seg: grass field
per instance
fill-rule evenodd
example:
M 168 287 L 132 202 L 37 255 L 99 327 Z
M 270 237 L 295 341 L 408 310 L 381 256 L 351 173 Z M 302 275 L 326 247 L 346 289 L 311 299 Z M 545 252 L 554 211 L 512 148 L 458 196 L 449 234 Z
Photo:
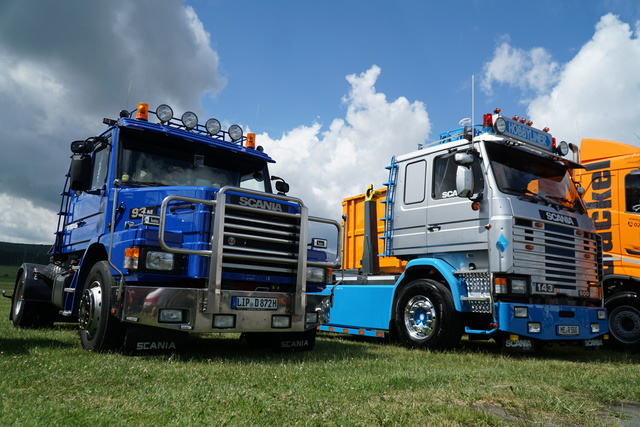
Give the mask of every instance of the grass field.
M 229 425 L 334 425 L 401 426 L 526 425 L 560 426 L 640 425 L 640 355 L 608 351 L 587 352 L 574 347 L 552 348 L 536 355 L 512 356 L 503 354 L 491 343 L 464 342 L 460 349 L 450 352 L 433 352 L 410 350 L 395 345 L 320 334 L 315 350 L 306 353 L 286 354 L 263 352 L 248 347 L 235 336 L 212 335 L 191 340 L 189 351 L 181 354 L 130 357 L 119 354 L 96 354 L 81 350 L 75 324 L 58 324 L 50 330 L 21 330 L 13 328 L 8 318 L 11 300 L 0 297 L 0 425 Z M 15 268 L 0 267 L 0 290 L 12 290 Z

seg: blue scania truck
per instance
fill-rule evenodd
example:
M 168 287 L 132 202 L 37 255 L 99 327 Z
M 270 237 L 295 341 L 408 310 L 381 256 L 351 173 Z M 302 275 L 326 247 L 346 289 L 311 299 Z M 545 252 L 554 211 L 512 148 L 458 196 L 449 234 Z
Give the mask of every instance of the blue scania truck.
M 49 265 L 23 264 L 17 273 L 10 315 L 14 327 L 48 326 L 57 321 L 77 321 L 82 348 L 95 351 L 123 349 L 129 352 L 180 348 L 190 333 L 239 333 L 252 345 L 294 350 L 307 350 L 314 347 L 316 328 L 329 319 L 329 300 L 320 293 L 331 279 L 331 268 L 336 266 L 339 222 L 311 217 L 302 200 L 286 195 L 289 186 L 280 178 L 269 175 L 268 164 L 274 162 L 255 142 L 255 134 L 246 134 L 236 124 L 223 131 L 218 119 L 209 119 L 203 126 L 192 111 L 177 118 L 167 104 L 160 105 L 154 113 L 142 102 L 134 112 L 121 111 L 117 120 L 103 119 L 108 128 L 98 135 L 71 143 L 71 165 L 64 185 L 58 223 Z
M 378 197 L 371 187 L 367 194 L 343 201 L 345 220 L 343 270 L 335 272 L 338 282 L 323 291 L 332 298 L 331 321 L 319 327 L 324 331 L 378 337 L 392 337 L 410 347 L 443 349 L 457 345 L 464 333 L 471 339 L 495 339 L 508 350 L 533 351 L 536 347 L 555 343 L 580 344 L 587 348 L 601 347 L 608 331 L 602 284 L 602 252 L 593 222 L 586 211 L 579 187 L 572 181 L 571 170 L 581 167 L 565 157 L 571 147 L 565 141 L 557 142 L 548 131 L 534 128 L 531 122 L 518 117 L 506 117 L 497 111 L 483 115 L 483 124 L 472 126 L 470 120 L 463 120 L 460 128 L 440 135 L 440 139 L 413 152 L 394 157 L 389 166 L 389 177 Z

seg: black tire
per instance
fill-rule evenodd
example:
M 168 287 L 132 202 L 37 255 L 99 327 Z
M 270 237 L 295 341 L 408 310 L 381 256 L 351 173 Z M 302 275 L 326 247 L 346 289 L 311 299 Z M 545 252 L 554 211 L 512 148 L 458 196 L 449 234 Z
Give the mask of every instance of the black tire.
M 636 349 L 640 347 L 640 299 L 625 298 L 613 301 L 607 305 L 609 320 L 609 330 L 612 340 L 610 340 L 613 346 L 624 349 Z
M 37 326 L 39 322 L 38 321 L 37 304 L 34 302 L 24 300 L 25 290 L 26 272 L 23 272 L 15 284 L 12 301 L 11 312 L 11 319 L 14 327 L 23 328 L 32 328 Z
M 93 266 L 87 278 L 80 303 L 79 312 L 80 340 L 83 348 L 91 351 L 102 352 L 120 349 L 124 342 L 125 328 L 118 319 L 110 314 L 111 298 L 111 290 L 115 285 L 115 281 L 112 275 L 108 262 L 102 260 Z
M 436 349 L 440 350 L 452 348 L 459 344 L 463 331 L 463 325 L 460 317 L 456 312 L 451 293 L 444 285 L 436 281 L 427 279 L 418 279 L 411 282 L 401 290 L 395 304 L 394 317 L 394 322 L 396 329 L 396 335 L 400 342 L 410 348 Z

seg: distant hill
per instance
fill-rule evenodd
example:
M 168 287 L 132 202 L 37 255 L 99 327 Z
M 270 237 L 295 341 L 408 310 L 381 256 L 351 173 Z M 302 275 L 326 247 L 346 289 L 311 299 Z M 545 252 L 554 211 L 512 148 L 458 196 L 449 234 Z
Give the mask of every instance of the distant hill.
M 48 264 L 50 255 L 47 253 L 51 246 L 51 245 L 22 244 L 14 243 L 0 242 L 0 265 L 11 266 L 19 266 L 24 262 L 30 262 L 42 264 Z

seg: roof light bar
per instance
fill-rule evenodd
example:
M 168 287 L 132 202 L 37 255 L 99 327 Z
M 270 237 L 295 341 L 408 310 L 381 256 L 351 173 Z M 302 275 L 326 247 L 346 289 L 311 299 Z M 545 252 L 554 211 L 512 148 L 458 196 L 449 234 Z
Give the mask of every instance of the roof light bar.
M 170 106 L 164 104 L 159 105 L 156 110 L 156 115 L 161 122 L 162 124 L 169 122 L 173 117 L 173 111 Z
M 210 136 L 213 136 L 219 133 L 221 129 L 221 125 L 219 121 L 215 118 L 211 118 L 206 121 L 205 127 L 207 131 Z
M 192 130 L 197 127 L 198 123 L 198 119 L 195 113 L 189 111 L 187 112 L 186 112 L 182 115 L 181 120 L 183 124 L 187 130 Z
M 235 142 L 242 139 L 243 135 L 243 132 L 240 126 L 236 125 L 231 125 L 228 130 L 228 133 L 232 141 Z

